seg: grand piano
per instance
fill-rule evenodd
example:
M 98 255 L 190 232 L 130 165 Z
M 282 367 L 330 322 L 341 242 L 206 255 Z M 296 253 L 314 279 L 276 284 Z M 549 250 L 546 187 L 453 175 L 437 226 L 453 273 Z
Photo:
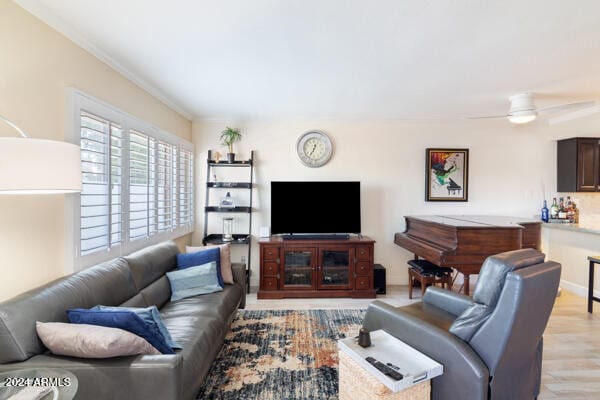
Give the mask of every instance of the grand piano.
M 440 266 L 452 267 L 464 275 L 464 293 L 469 295 L 469 278 L 471 274 L 478 274 L 483 262 L 488 256 L 503 252 L 525 248 L 539 249 L 541 240 L 541 221 L 531 220 L 524 218 L 500 216 L 449 216 L 405 216 L 406 224 L 406 230 L 402 233 L 395 233 L 395 244 L 413 253 L 416 258 L 420 257 Z

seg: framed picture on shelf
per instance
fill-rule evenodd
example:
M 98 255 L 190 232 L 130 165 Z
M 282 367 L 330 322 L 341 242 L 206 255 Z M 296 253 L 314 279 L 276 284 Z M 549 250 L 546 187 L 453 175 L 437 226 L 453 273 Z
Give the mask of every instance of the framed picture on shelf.
M 426 201 L 468 201 L 468 185 L 469 149 L 450 149 L 426 148 Z

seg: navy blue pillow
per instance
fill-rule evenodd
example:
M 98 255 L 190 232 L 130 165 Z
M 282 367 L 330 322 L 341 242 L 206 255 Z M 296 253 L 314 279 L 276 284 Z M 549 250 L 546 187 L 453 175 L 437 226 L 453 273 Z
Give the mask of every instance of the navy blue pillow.
M 167 344 L 173 349 L 182 349 L 183 347 L 173 340 L 160 315 L 159 311 L 155 305 L 146 308 L 132 307 L 116 307 L 97 305 L 91 309 L 95 309 L 109 311 L 120 311 L 125 310 L 133 312 L 140 316 L 145 323 L 150 325 L 155 324 L 161 333 Z
M 166 342 L 158 327 L 154 324 L 147 323 L 138 315 L 134 312 L 129 310 L 113 310 L 109 311 L 98 309 L 71 309 L 66 311 L 69 322 L 79 324 L 85 324 L 102 326 L 122 329 L 142 337 L 163 354 L 175 354 L 172 348 Z
M 193 253 L 181 253 L 177 255 L 177 269 L 183 269 L 191 267 L 198 266 L 212 262 L 216 262 L 217 278 L 220 286 L 224 288 L 224 284 L 221 272 L 220 259 L 220 248 L 216 246 L 214 247 L 209 247 L 205 250 L 201 250 Z

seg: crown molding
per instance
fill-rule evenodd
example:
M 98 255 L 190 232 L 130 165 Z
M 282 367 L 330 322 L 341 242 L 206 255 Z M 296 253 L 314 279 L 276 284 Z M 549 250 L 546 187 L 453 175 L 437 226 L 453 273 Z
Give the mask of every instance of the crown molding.
M 195 115 L 187 109 L 179 104 L 156 87 L 138 76 L 125 67 L 110 56 L 100 48 L 89 41 L 79 32 L 73 28 L 38 1 L 34 0 L 12 0 L 18 5 L 52 28 L 56 30 L 106 64 L 121 74 L 126 78 L 175 111 L 191 121 L 195 118 Z

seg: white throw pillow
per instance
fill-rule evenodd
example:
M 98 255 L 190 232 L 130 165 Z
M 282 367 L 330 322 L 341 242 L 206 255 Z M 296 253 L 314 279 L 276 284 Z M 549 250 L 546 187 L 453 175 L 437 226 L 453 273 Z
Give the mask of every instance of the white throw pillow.
M 36 329 L 39 337 L 46 347 L 54 354 L 84 358 L 106 358 L 142 354 L 160 355 L 160 352 L 144 339 L 125 330 L 94 325 L 53 322 L 44 323 L 36 321 Z
M 186 246 L 186 253 L 192 253 L 204 250 L 211 247 L 218 246 L 220 250 L 220 262 L 221 274 L 224 283 L 230 284 L 234 284 L 231 263 L 231 255 L 230 244 L 228 243 L 220 245 L 196 246 Z

